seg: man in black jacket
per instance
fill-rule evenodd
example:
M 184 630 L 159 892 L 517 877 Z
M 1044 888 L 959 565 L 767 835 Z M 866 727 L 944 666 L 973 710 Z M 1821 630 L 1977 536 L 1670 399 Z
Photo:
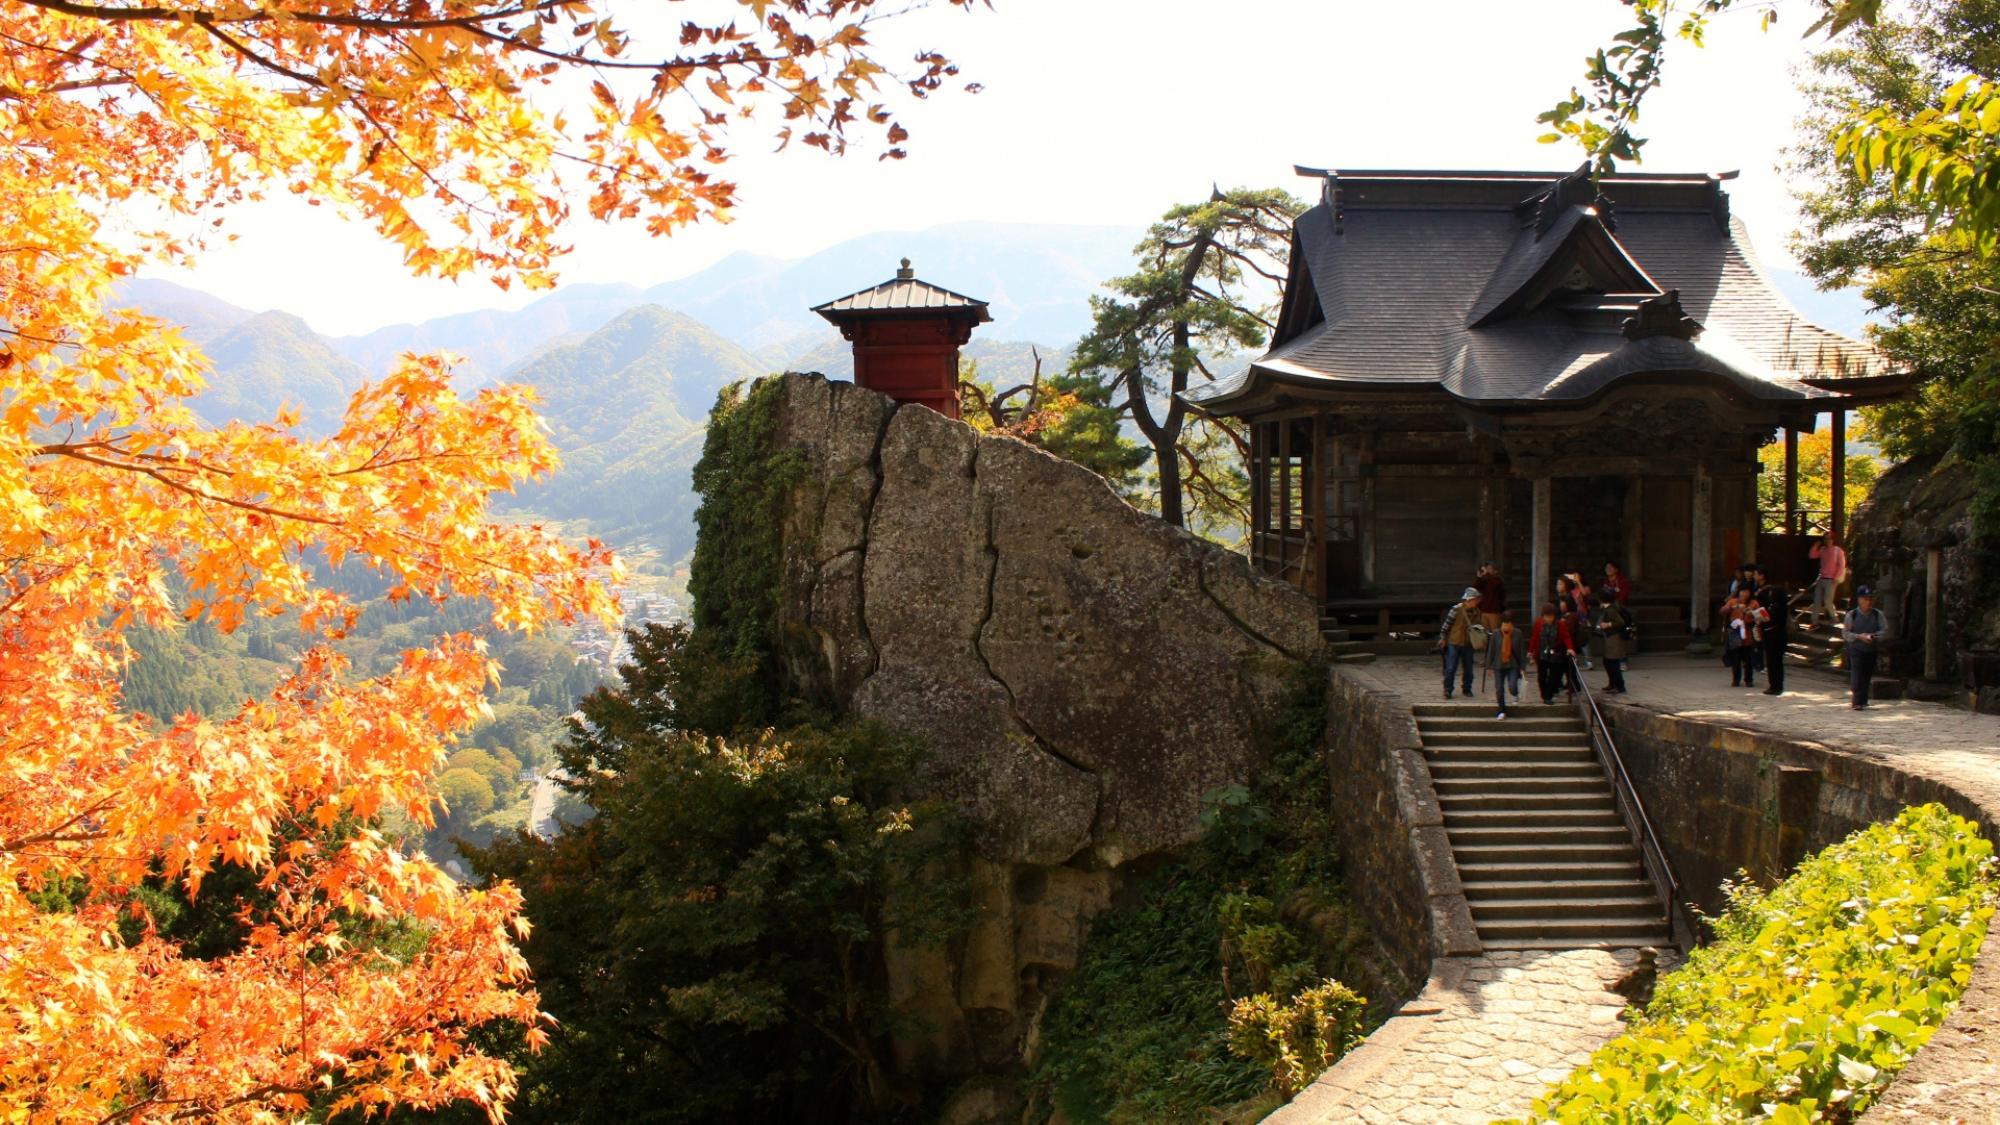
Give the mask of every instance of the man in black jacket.
M 1756 599 L 1769 613 L 1769 621 L 1763 626 L 1762 644 L 1768 685 L 1763 694 L 1782 695 L 1785 689 L 1785 656 L 1788 645 L 1791 613 L 1789 593 L 1759 565 L 1754 568 L 1757 585 Z

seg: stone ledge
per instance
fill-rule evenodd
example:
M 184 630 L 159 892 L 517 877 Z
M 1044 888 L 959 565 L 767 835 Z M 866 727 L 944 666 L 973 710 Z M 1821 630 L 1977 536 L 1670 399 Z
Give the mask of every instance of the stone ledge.
M 1904 756 L 1876 747 L 1787 736 L 1721 722 L 1662 712 L 1644 701 L 1627 698 L 1605 707 L 1615 737 L 1652 740 L 1727 755 L 1753 758 L 1766 767 L 1802 767 L 1815 773 L 1818 783 L 1854 793 L 1860 798 L 1903 805 L 1937 802 L 1978 823 L 1989 838 L 2000 840 L 2000 774 L 1988 785 L 1967 784 L 1965 778 L 1935 776 L 1926 771 L 1923 754 Z M 2000 1107 L 1991 1094 L 2000 1076 L 2000 924 L 1988 929 L 1960 1004 L 1861 1120 L 1861 1125 L 1893 1123 L 2000 1123 Z M 1812 841 L 1812 851 L 1833 841 Z

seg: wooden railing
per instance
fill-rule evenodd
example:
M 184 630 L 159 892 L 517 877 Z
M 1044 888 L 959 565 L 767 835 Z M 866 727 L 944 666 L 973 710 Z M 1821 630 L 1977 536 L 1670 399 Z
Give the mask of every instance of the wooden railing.
M 1611 781 L 1618 812 L 1639 848 L 1643 866 L 1666 908 L 1672 937 L 1681 952 L 1691 950 L 1694 940 L 1694 927 L 1688 905 L 1682 900 L 1680 884 L 1629 774 L 1588 682 L 1572 654 L 1572 675 L 1581 692 L 1581 709 L 1596 755 Z

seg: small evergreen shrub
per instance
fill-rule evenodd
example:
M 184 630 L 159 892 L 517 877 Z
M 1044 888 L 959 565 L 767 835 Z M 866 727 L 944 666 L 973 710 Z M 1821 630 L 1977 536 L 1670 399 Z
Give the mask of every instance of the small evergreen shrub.
M 1768 893 L 1741 882 L 1728 886 L 1729 906 L 1715 924 L 1717 939 L 1660 981 L 1655 997 L 1629 1030 L 1537 1101 L 1529 1120 L 1536 1123 L 1616 1122 L 1703 1125 L 1714 1122 L 1837 1123 L 1856 1120 L 1943 1021 L 1964 990 L 1994 908 L 1994 851 L 1973 824 L 1934 804 L 1906 809 L 1894 822 L 1868 827 L 1801 864 L 1796 873 Z
M 1367 1012 L 1365 999 L 1336 980 L 1326 979 L 1319 984 L 1301 991 L 1286 1003 L 1265 992 L 1238 999 L 1230 1015 L 1229 1045 L 1235 1054 L 1255 1061 L 1269 1069 L 1274 1086 L 1287 1100 L 1364 1039 Z

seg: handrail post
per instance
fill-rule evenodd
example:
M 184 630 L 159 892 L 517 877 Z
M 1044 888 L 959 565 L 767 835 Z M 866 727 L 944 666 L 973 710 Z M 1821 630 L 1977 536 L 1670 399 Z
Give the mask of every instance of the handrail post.
M 1629 833 L 1633 835 L 1648 876 L 1662 900 L 1673 942 L 1683 953 L 1692 948 L 1694 937 L 1692 922 L 1681 899 L 1681 886 L 1626 767 L 1574 653 L 1569 657 L 1572 674 L 1581 690 L 1582 701 L 1579 705 L 1593 749 L 1612 786 L 1616 805 Z

